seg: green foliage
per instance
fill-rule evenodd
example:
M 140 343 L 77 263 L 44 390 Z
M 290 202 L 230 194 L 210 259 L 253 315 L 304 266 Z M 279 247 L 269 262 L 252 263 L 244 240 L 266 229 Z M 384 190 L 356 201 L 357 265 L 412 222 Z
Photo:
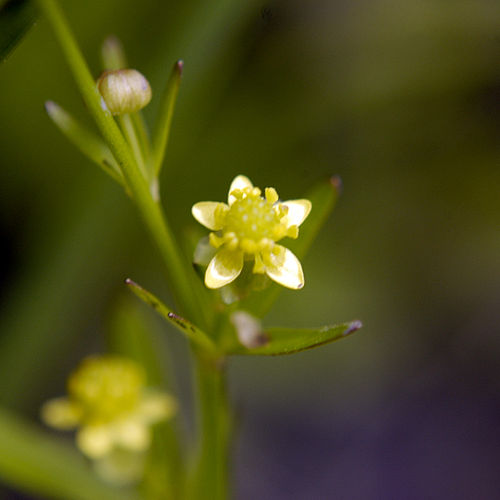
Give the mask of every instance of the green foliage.
M 239 346 L 229 353 L 232 354 L 257 355 L 275 356 L 292 354 L 324 345 L 344 338 L 360 329 L 363 324 L 359 321 L 351 321 L 353 322 L 332 326 L 327 326 L 319 328 L 304 328 L 298 329 L 282 327 L 271 327 L 264 330 L 263 335 L 266 340 L 265 344 L 261 347 L 250 349 Z
M 38 15 L 35 4 L 32 0 L 3 0 L 0 4 L 0 62 L 4 61 L 26 34 L 36 21 Z
M 132 292 L 158 312 L 165 320 L 186 336 L 186 338 L 204 350 L 212 353 L 215 349 L 213 342 L 208 335 L 191 322 L 175 313 L 171 310 L 150 292 L 146 290 L 136 283 L 127 278 L 126 283 Z

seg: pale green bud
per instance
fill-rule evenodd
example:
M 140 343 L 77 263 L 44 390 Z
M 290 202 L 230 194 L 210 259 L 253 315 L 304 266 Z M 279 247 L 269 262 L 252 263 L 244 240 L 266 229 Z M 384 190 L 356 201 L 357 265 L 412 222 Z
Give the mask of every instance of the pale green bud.
M 133 69 L 121 69 L 104 72 L 99 78 L 97 82 L 98 89 L 104 99 L 106 106 L 113 115 L 117 115 L 139 111 L 150 102 L 152 95 L 151 87 L 145 77 L 140 73 Z

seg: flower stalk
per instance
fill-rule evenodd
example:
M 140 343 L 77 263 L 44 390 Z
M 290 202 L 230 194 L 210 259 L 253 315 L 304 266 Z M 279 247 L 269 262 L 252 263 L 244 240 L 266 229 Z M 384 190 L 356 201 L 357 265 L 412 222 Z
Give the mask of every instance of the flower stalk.
M 133 199 L 161 254 L 167 269 L 173 294 L 183 313 L 200 324 L 205 325 L 209 319 L 202 312 L 206 309 L 199 307 L 202 291 L 187 260 L 183 257 L 160 207 L 153 198 L 146 180 L 136 164 L 130 149 L 107 107 L 102 105 L 102 98 L 64 16 L 55 0 L 38 0 L 38 4 L 50 23 L 54 31 L 85 102 L 99 129 L 120 167 L 127 187 L 130 191 Z

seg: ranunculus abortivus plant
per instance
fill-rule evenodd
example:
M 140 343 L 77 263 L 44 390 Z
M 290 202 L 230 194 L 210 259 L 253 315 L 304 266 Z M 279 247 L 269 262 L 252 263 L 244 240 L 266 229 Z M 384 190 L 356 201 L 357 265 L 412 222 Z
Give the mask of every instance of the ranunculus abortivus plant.
M 177 214 L 163 211 L 160 196 L 161 173 L 184 63 L 176 62 L 159 100 L 159 117 L 151 133 L 140 111 L 156 96 L 145 76 L 129 65 L 119 42 L 113 38 L 105 40 L 102 53 L 105 71 L 97 79 L 92 75 L 56 0 L 38 0 L 39 10 L 51 25 L 88 110 L 98 131 L 90 130 L 53 100 L 46 103 L 48 115 L 63 134 L 117 183 L 136 207 L 163 260 L 165 277 L 175 302 L 172 308 L 129 278 L 126 286 L 140 299 L 152 307 L 190 343 L 190 362 L 194 365 L 198 416 L 195 447 L 187 447 L 176 421 L 183 413 L 176 411 L 179 399 L 162 387 L 151 388 L 143 376 L 149 366 L 136 362 L 137 354 L 132 348 L 129 357 L 104 353 L 85 360 L 68 379 L 68 397 L 50 400 L 42 407 L 42 418 L 50 426 L 61 429 L 76 429 L 76 445 L 88 462 L 80 461 L 45 435 L 38 444 L 40 457 L 44 452 L 52 454 L 42 475 L 17 473 L 12 479 L 17 485 L 40 486 L 40 493 L 50 496 L 97 499 L 102 498 L 223 499 L 228 497 L 230 479 L 228 469 L 232 435 L 232 413 L 226 392 L 226 359 L 238 355 L 284 355 L 319 346 L 343 338 L 361 327 L 360 321 L 310 328 L 270 327 L 260 322 L 284 286 L 300 294 L 305 282 L 301 261 L 322 224 L 333 208 L 339 193 L 340 182 L 336 176 L 319 184 L 303 197 L 282 202 L 275 188 L 267 187 L 262 191 L 240 172 L 235 171 L 226 202 L 201 201 L 192 207 L 193 217 L 212 232 L 199 243 L 193 255 L 187 255 L 168 221 Z M 59 476 L 59 466 L 71 472 L 65 477 Z M 108 482 L 96 481 L 91 470 Z M 174 210 L 187 211 L 189 207 L 177 206 Z

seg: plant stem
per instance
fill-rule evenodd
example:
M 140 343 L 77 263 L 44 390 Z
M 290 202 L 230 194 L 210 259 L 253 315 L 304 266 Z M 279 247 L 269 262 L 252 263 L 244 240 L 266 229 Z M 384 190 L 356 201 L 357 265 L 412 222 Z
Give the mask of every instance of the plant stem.
M 148 183 L 136 164 L 129 147 L 112 116 L 105 106 L 83 57 L 55 0 L 38 0 L 38 4 L 52 25 L 84 100 L 98 127 L 120 166 L 127 186 L 147 227 L 156 243 L 166 266 L 170 278 L 169 282 L 176 300 L 181 308 L 181 312 L 206 331 L 210 331 L 210 319 L 212 312 L 206 305 L 207 299 L 193 270 L 181 253 L 162 211 L 160 204 L 153 199 Z M 209 361 L 197 350 L 193 355 L 195 362 L 196 377 L 198 386 L 200 447 L 194 480 L 193 496 L 199 500 L 210 498 L 216 500 L 223 500 L 227 497 L 228 447 L 230 428 L 229 414 L 225 388 L 225 373 L 222 367 L 213 359 Z M 174 86 L 173 96 L 165 107 L 167 112 L 163 131 L 158 143 L 166 143 L 176 91 Z M 157 152 L 157 165 L 161 165 L 160 156 Z
M 201 295 L 200 286 L 190 265 L 182 255 L 159 205 L 152 198 L 148 184 L 136 165 L 129 148 L 110 112 L 106 108 L 78 46 L 58 5 L 54 0 L 38 0 L 39 6 L 51 24 L 85 102 L 98 127 L 118 162 L 122 170 L 127 185 L 143 219 L 157 244 L 167 268 L 174 296 L 183 313 L 195 322 L 205 326 L 206 321 L 198 301 Z
M 212 500 L 226 500 L 228 496 L 228 473 L 229 461 L 228 457 L 230 436 L 231 432 L 230 415 L 226 391 L 225 378 L 225 372 L 222 360 L 207 359 L 198 353 L 194 352 L 193 357 L 195 364 L 195 376 L 197 381 L 198 399 L 198 410 L 199 447 L 195 467 L 191 495 L 191 500 L 204 500 L 208 497 Z
M 141 112 L 139 111 L 131 115 L 131 116 L 141 149 L 144 160 L 146 164 L 146 169 L 148 173 L 149 178 L 152 178 L 153 176 L 152 168 L 150 164 L 151 162 L 151 157 L 150 140 L 148 135 L 148 131 L 143 117 Z
M 139 169 L 143 175 L 145 179 L 150 179 L 147 170 L 146 172 L 146 167 L 138 137 L 137 136 L 134 125 L 132 121 L 131 117 L 128 113 L 118 116 L 118 120 L 121 126 L 123 132 L 127 140 L 128 144 L 130 144 L 134 158 Z

